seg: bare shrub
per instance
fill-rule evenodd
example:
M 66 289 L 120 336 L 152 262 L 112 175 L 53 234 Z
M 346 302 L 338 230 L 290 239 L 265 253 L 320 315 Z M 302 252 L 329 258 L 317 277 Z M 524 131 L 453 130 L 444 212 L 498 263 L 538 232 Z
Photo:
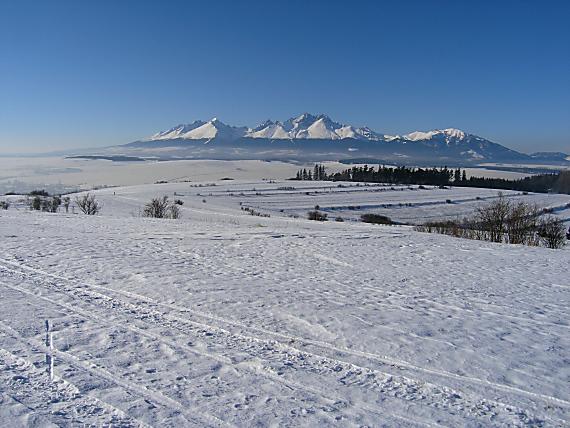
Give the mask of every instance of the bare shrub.
M 169 218 L 174 219 L 179 219 L 181 216 L 181 211 L 178 204 L 175 203 L 175 204 L 170 205 L 169 210 Z
M 29 200 L 29 205 L 31 210 L 35 210 L 39 211 L 41 208 L 41 206 L 42 200 L 40 196 L 36 196 Z
M 450 220 L 435 222 L 429 222 L 415 226 L 415 230 L 423 232 L 443 234 L 470 239 L 534 246 L 543 245 L 550 248 L 561 248 L 564 244 L 565 233 L 562 221 L 554 216 L 548 215 L 548 211 L 539 208 L 535 205 L 522 202 L 512 203 L 500 195 L 498 199 L 484 206 L 479 207 L 473 217 L 463 219 L 463 221 L 454 221 Z
M 84 214 L 91 215 L 95 215 L 99 213 L 101 209 L 101 206 L 98 201 L 96 201 L 95 195 L 89 194 L 91 193 L 86 193 L 85 195 L 79 196 L 75 198 L 75 203 Z
M 562 248 L 565 244 L 565 229 L 562 220 L 549 214 L 541 219 L 538 226 L 538 236 L 545 247 L 556 249 Z
M 69 196 L 67 196 L 62 199 L 64 208 L 67 214 L 69 212 L 69 208 L 71 200 Z
M 161 198 L 154 198 L 148 203 L 144 207 L 142 215 L 145 217 L 156 218 L 165 218 L 176 219 L 180 218 L 181 211 L 179 207 L 176 203 L 172 203 L 168 200 L 168 196 L 164 196 Z
M 0 209 L 7 210 L 8 210 L 10 206 L 10 202 L 8 201 L 0 201 Z
M 392 220 L 389 217 L 381 215 L 368 213 L 366 214 L 361 215 L 361 221 L 367 223 L 388 225 L 393 224 Z
M 150 202 L 145 205 L 143 212 L 143 217 L 160 218 L 165 218 L 167 214 L 167 210 L 169 205 L 167 196 L 163 196 L 162 198 L 153 198 Z
M 505 223 L 511 207 L 510 202 L 501 194 L 499 194 L 499 198 L 496 200 L 484 206 L 478 207 L 476 213 L 474 221 L 478 224 L 480 229 L 484 231 L 488 234 L 488 240 L 492 242 L 503 242 L 503 238 L 505 231 Z
M 58 211 L 59 207 L 61 204 L 61 198 L 58 196 L 54 196 L 50 198 L 46 198 L 42 199 L 41 204 L 41 210 L 45 212 L 48 212 L 55 213 Z
M 329 220 L 326 218 L 328 217 L 326 213 L 322 213 L 319 211 L 315 210 L 313 211 L 309 211 L 307 215 L 307 218 L 310 220 L 321 221 L 325 221 Z
M 449 220 L 445 220 L 443 221 L 437 221 L 427 222 L 421 225 L 418 225 L 414 227 L 415 230 L 424 232 L 433 233 L 445 234 L 455 236 L 461 236 L 460 229 L 461 229 L 460 225 L 457 221 Z
M 269 218 L 270 216 L 270 215 L 266 213 L 262 213 L 250 207 L 246 207 L 242 206 L 241 209 L 243 211 L 247 212 L 252 216 L 264 217 Z
M 528 204 L 524 202 L 518 202 L 520 203 L 510 205 L 509 211 L 505 220 L 504 226 L 507 242 L 513 244 L 519 244 L 536 245 L 535 232 L 537 228 L 538 220 L 541 213 L 539 208 L 535 205 Z

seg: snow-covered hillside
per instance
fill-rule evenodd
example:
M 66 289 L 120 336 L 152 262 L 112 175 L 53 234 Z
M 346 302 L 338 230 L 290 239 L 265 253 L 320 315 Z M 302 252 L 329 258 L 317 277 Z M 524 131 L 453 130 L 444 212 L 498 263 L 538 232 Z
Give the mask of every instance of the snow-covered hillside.
M 19 205 L 15 195 L 12 208 L 0 213 L 0 420 L 4 426 L 94 425 L 135 426 L 562 426 L 570 425 L 568 270 L 568 251 L 488 243 L 415 232 L 408 227 L 375 226 L 350 221 L 321 223 L 291 218 L 286 210 L 305 200 L 307 206 L 334 200 L 333 189 L 308 188 L 314 183 L 249 181 L 211 183 L 179 183 L 112 188 L 95 192 L 104 207 L 101 215 L 33 213 Z M 182 200 L 182 220 L 154 220 L 137 216 L 150 197 L 164 195 Z M 391 190 L 375 193 L 378 197 L 420 202 L 445 198 L 445 190 Z M 44 320 L 52 324 L 56 380 L 50 382 L 45 371 Z M 337 188 L 336 201 L 375 197 L 360 187 Z M 272 217 L 252 216 L 239 208 L 252 205 Z M 561 204 L 545 195 L 545 206 Z M 460 198 L 459 189 L 450 198 Z

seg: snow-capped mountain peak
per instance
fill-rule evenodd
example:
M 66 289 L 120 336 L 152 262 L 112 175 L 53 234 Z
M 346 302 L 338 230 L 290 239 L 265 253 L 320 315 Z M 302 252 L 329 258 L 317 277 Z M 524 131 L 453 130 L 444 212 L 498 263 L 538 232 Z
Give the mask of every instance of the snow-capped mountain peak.
M 206 139 L 208 140 L 221 137 L 228 138 L 238 138 L 244 135 L 247 130 L 245 127 L 235 127 L 227 125 L 219 120 L 219 119 L 215 117 L 206 122 L 198 120 L 188 125 L 181 125 L 166 131 L 160 132 L 152 136 L 150 140 L 184 139 L 194 140 L 195 139 Z
M 349 139 L 367 141 L 395 141 L 420 143 L 432 146 L 451 145 L 455 146 L 462 145 L 468 141 L 480 141 L 484 139 L 455 128 L 438 129 L 430 131 L 417 131 L 401 136 L 390 137 L 376 132 L 367 127 L 356 127 L 352 125 L 338 123 L 325 114 L 318 114 L 304 113 L 298 116 L 290 118 L 282 122 L 269 119 L 254 128 L 238 127 L 227 125 L 215 117 L 206 122 L 199 120 L 187 125 L 180 125 L 152 136 L 150 140 L 186 139 L 191 140 L 210 140 L 214 139 L 235 140 L 242 138 L 281 140 L 313 139 L 322 140 L 340 140 Z
M 291 118 L 283 122 L 267 120 L 255 128 L 235 127 L 224 124 L 217 117 L 206 122 L 202 121 L 197 121 L 187 125 L 180 125 L 165 131 L 160 132 L 152 136 L 149 140 L 190 139 L 197 139 L 232 138 L 236 139 L 240 137 L 270 139 L 316 139 L 331 140 L 350 139 L 378 141 L 383 139 L 383 135 L 372 131 L 369 127 L 358 128 L 351 125 L 341 124 L 332 120 L 329 116 L 322 114 L 315 115 L 308 113 L 304 113 L 296 117 Z
M 382 139 L 382 135 L 374 132 L 369 128 L 357 128 L 351 125 L 344 125 L 334 121 L 328 116 L 323 114 L 315 115 L 308 113 L 304 113 L 299 116 L 291 118 L 283 122 L 274 122 L 270 120 L 251 130 L 245 136 L 253 138 L 288 139 L 324 139 L 328 140 L 351 139 L 356 139 L 377 141 Z
M 535 159 L 512 150 L 486 139 L 455 128 L 446 128 L 427 131 L 417 131 L 404 135 L 387 135 L 378 133 L 367 127 L 359 127 L 334 121 L 328 115 L 304 113 L 283 121 L 276 121 L 269 119 L 252 128 L 231 126 L 224 123 L 217 118 L 180 125 L 158 133 L 147 139 L 128 144 L 129 148 L 144 148 L 146 154 L 158 148 L 161 157 L 171 145 L 177 157 L 186 152 L 199 157 L 214 156 L 222 158 L 251 157 L 297 159 L 341 159 L 349 157 L 403 160 L 410 161 L 414 159 L 424 162 L 428 159 L 434 159 L 440 162 L 480 162 L 484 160 L 530 160 Z M 558 155 L 559 162 L 567 162 L 566 156 Z M 210 144 L 207 150 L 200 146 L 207 143 Z M 182 140 L 187 140 L 187 144 L 181 144 Z
M 251 138 L 281 139 L 286 139 L 290 138 L 286 130 L 284 129 L 283 124 L 268 119 L 266 121 L 255 128 L 247 130 L 244 136 Z
M 442 132 L 446 135 L 453 138 L 459 139 L 463 139 L 465 138 L 467 134 L 463 131 L 458 129 L 450 128 L 448 128 L 441 131 Z
M 205 124 L 206 122 L 198 120 L 190 124 L 181 124 L 167 130 L 159 132 L 150 137 L 150 140 L 167 140 L 180 138 L 184 138 L 185 134 Z
M 443 137 L 446 139 L 452 139 L 461 140 L 465 139 L 468 134 L 461 130 L 453 128 L 446 128 L 446 129 L 427 131 L 428 132 L 416 131 L 411 133 L 403 136 L 403 138 L 412 141 L 430 140 L 436 137 Z

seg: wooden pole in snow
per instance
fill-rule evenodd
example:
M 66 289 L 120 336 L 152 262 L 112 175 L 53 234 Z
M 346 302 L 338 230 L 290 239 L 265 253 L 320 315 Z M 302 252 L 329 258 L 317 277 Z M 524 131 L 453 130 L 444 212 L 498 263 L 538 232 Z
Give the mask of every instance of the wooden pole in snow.
M 47 368 L 46 369 L 50 380 L 53 381 L 54 377 L 54 368 L 53 345 L 53 335 L 50 331 L 49 320 L 45 320 L 45 330 L 46 328 L 45 344 L 48 349 L 46 353 L 46 364 Z

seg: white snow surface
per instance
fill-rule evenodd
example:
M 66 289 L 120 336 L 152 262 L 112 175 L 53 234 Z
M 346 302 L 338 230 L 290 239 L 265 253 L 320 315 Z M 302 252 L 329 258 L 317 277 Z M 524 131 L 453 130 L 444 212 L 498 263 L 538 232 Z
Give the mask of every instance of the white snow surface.
M 417 189 L 312 183 L 245 180 L 132 186 L 95 191 L 103 206 L 101 215 L 31 213 L 12 196 L 13 207 L 0 213 L 0 416 L 3 426 L 97 425 L 116 426 L 568 426 L 570 422 L 570 348 L 568 251 L 479 242 L 416 232 L 405 226 L 375 226 L 351 221 L 319 223 L 292 217 L 288 210 L 366 202 L 406 201 L 417 204 L 454 198 L 457 209 L 470 199 L 495 196 L 483 189 Z M 137 214 L 150 197 L 163 195 L 183 201 L 181 220 L 144 219 Z M 56 379 L 50 383 L 45 370 L 44 322 L 52 323 Z M 512 195 L 536 199 L 551 207 L 570 201 L 567 195 Z M 251 207 L 272 217 L 251 216 L 240 207 Z

